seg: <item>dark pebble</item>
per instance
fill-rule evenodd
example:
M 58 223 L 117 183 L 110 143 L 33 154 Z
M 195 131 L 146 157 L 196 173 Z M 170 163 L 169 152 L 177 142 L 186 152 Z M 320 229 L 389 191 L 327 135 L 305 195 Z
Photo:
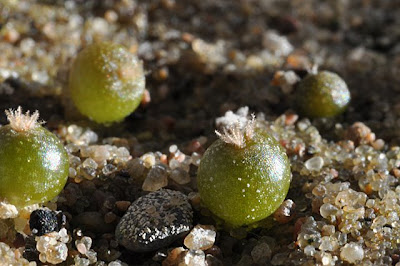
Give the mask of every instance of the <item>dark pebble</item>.
M 31 213 L 29 223 L 32 233 L 38 236 L 42 236 L 42 235 L 55 231 L 59 231 L 59 219 L 57 213 L 48 209 L 37 209 Z
M 127 249 L 136 252 L 145 252 L 159 249 L 168 245 L 189 231 L 192 227 L 193 211 L 186 195 L 180 192 L 166 189 L 150 193 L 141 197 L 131 204 L 128 210 L 122 218 L 117 226 L 115 234 L 117 241 Z
M 39 262 L 39 252 L 36 248 L 36 242 L 34 236 L 28 236 L 26 239 L 26 243 L 25 248 L 23 253 L 23 257 L 29 261 L 32 262 L 34 261 Z

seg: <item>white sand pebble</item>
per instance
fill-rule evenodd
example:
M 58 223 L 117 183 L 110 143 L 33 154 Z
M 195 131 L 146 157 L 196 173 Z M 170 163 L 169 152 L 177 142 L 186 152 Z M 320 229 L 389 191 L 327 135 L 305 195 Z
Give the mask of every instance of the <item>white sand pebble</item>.
M 186 247 L 192 250 L 206 250 L 212 247 L 214 244 L 216 236 L 216 232 L 214 226 L 202 225 L 196 225 L 191 231 L 184 239 L 184 243 Z
M 342 260 L 344 260 L 350 263 L 354 263 L 357 261 L 361 261 L 364 257 L 364 253 L 363 248 L 358 244 L 353 242 L 349 242 L 351 243 L 346 244 L 341 250 L 340 256 Z
M 305 167 L 310 171 L 320 171 L 324 164 L 324 162 L 323 158 L 317 156 L 310 159 L 305 162 Z

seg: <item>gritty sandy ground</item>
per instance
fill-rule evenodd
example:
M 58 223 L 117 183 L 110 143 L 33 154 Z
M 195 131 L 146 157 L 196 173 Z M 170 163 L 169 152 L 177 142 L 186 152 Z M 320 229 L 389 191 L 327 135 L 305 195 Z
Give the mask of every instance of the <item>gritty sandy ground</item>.
M 293 180 L 287 197 L 297 205 L 290 218 L 282 224 L 269 220 L 263 228 L 227 232 L 217 227 L 217 239 L 212 249 L 167 260 L 163 264 L 171 265 L 191 256 L 204 262 L 208 253 L 208 264 L 269 265 L 345 265 L 352 262 L 374 265 L 396 264 L 399 260 L 398 248 L 400 204 L 398 193 L 400 153 L 400 4 L 396 1 L 261 1 L 185 1 L 181 0 L 121 1 L 24 1 L 1 0 L 0 5 L 0 82 L 0 109 L 15 108 L 20 105 L 25 110 L 38 110 L 47 127 L 58 135 L 65 144 L 71 159 L 70 180 L 57 201 L 46 205 L 51 209 L 63 211 L 67 218 L 67 230 L 71 240 L 66 244 L 70 253 L 64 264 L 94 262 L 93 256 L 107 265 L 160 265 L 173 247 L 184 247 L 182 239 L 151 253 L 131 253 L 117 243 L 114 236 L 115 227 L 131 202 L 153 189 L 143 190 L 143 183 L 155 165 L 165 164 L 168 180 L 164 187 L 180 191 L 189 196 L 194 212 L 194 224 L 216 224 L 205 209 L 199 206 L 196 184 L 196 171 L 202 153 L 215 139 L 216 120 L 230 110 L 234 112 L 246 105 L 250 110 L 238 112 L 244 120 L 252 113 L 257 114 L 259 125 L 273 134 L 285 148 L 291 160 Z M 104 126 L 89 121 L 78 113 L 68 96 L 68 71 L 72 60 L 83 47 L 95 41 L 112 41 L 123 45 L 140 57 L 146 70 L 146 87 L 152 99 L 120 123 Z M 348 84 L 352 98 L 346 113 L 334 118 L 309 120 L 292 114 L 296 82 L 316 65 L 321 69 L 338 73 Z M 34 239 L 28 229 L 14 225 L 16 221 L 2 219 L 0 223 L 5 233 L 0 233 L 0 240 L 22 254 L 25 247 L 41 241 Z M 90 248 L 96 255 L 81 254 L 73 242 L 82 239 L 82 234 L 94 240 Z M 191 179 L 185 184 L 178 184 L 171 177 L 171 171 L 180 168 Z M 4 114 L 0 119 L 0 124 L 7 124 Z M 95 223 L 90 215 L 105 221 Z M 39 260 L 34 250 L 29 258 Z M 99 165 L 101 155 L 107 163 Z

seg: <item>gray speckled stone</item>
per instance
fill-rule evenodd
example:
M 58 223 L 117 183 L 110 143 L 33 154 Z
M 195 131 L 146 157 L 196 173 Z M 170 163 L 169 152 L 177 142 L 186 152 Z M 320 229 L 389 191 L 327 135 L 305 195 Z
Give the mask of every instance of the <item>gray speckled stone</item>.
M 120 221 L 116 228 L 115 236 L 118 242 L 129 250 L 136 252 L 152 251 L 166 246 L 190 230 L 192 226 L 193 211 L 186 195 L 180 192 L 167 189 L 156 191 L 141 197 L 134 201 Z

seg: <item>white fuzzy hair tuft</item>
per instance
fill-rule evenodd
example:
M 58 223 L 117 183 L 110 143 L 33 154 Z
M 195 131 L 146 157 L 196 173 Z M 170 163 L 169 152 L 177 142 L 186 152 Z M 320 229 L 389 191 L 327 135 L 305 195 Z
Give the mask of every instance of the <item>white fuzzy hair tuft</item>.
M 243 148 L 247 145 L 246 144 L 245 140 L 250 140 L 252 139 L 254 135 L 255 125 L 255 116 L 256 115 L 252 114 L 252 119 L 248 120 L 243 130 L 240 126 L 240 122 L 238 121 L 235 123 L 227 127 L 223 127 L 221 132 L 217 130 L 215 130 L 216 135 L 223 141 L 226 143 L 231 144 L 237 147 L 238 148 Z
M 36 110 L 31 116 L 29 111 L 28 111 L 24 114 L 22 113 L 22 109 L 20 105 L 16 110 L 10 109 L 5 111 L 7 118 L 10 124 L 11 128 L 18 132 L 23 132 L 28 131 L 34 129 L 39 126 L 42 122 L 38 122 L 39 116 L 39 112 Z

